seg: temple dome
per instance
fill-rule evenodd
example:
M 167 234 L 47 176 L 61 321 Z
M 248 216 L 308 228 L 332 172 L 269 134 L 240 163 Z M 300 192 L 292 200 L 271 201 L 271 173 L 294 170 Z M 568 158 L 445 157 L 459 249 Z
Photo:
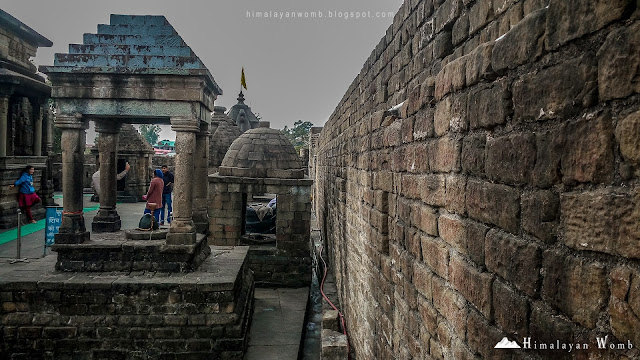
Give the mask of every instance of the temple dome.
M 298 179 L 304 177 L 304 169 L 294 147 L 281 131 L 269 128 L 268 122 L 260 122 L 260 126 L 245 132 L 232 143 L 223 160 L 219 170 L 219 175 L 226 176 L 234 176 L 258 178 L 271 178 Z

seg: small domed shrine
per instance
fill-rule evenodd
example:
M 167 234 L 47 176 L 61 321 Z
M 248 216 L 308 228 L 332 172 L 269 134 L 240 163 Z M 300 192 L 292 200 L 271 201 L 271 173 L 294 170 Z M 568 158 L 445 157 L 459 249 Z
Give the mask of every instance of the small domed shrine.
M 249 251 L 250 265 L 254 273 L 256 282 L 265 284 L 291 286 L 308 286 L 311 279 L 310 236 L 311 186 L 313 182 L 304 176 L 304 169 L 293 146 L 281 131 L 269 128 L 269 122 L 260 122 L 257 128 L 248 130 L 234 141 L 229 148 L 219 168 L 219 172 L 209 176 L 210 245 L 239 245 L 251 243 L 251 239 L 246 229 L 245 223 L 247 208 L 247 200 L 254 194 L 276 194 L 277 213 L 275 223 L 275 244 L 252 244 Z

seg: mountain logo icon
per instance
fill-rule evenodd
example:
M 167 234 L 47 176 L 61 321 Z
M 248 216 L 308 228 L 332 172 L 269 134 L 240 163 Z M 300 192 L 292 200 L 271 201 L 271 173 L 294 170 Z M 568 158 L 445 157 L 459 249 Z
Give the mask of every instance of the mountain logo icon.
M 508 337 L 503 337 L 494 347 L 494 348 L 499 349 L 520 349 L 521 347 L 514 341 L 509 341 Z

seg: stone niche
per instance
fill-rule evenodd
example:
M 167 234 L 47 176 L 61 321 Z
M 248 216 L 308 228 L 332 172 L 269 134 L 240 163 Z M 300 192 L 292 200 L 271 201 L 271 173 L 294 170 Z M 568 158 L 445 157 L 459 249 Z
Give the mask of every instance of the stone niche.
M 258 128 L 248 130 L 232 143 L 217 173 L 209 176 L 210 187 L 209 202 L 210 226 L 209 244 L 218 245 L 237 245 L 250 244 L 249 260 L 257 282 L 264 284 L 296 287 L 309 285 L 311 278 L 310 238 L 310 219 L 311 205 L 310 188 L 313 182 L 304 176 L 304 171 L 294 147 L 284 135 L 278 130 L 268 128 L 268 122 L 261 122 Z M 245 230 L 245 217 L 248 198 L 254 194 L 275 194 L 277 202 L 276 209 L 276 231 L 274 243 L 255 244 Z

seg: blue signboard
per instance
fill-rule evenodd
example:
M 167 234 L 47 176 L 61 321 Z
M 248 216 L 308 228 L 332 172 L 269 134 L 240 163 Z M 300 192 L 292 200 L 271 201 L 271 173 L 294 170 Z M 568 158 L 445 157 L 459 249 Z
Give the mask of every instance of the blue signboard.
M 63 207 L 58 207 L 52 206 L 46 208 L 45 246 L 46 247 L 50 246 L 54 244 L 54 235 L 58 233 L 62 221 L 62 217 Z

